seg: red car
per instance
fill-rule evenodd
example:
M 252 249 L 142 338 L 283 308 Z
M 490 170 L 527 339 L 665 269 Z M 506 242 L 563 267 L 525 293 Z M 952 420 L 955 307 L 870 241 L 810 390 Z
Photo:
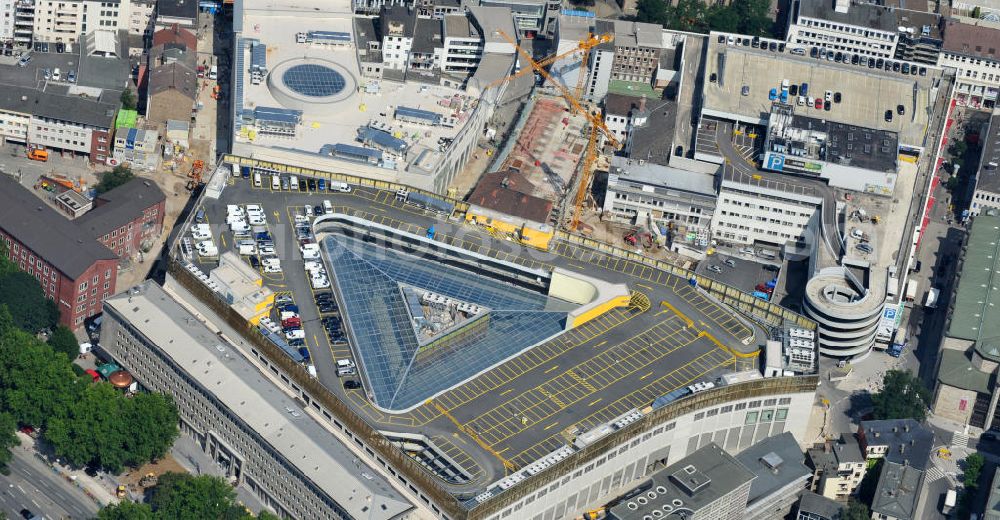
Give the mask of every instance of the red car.
M 818 109 L 822 109 L 823 107 L 823 100 L 819 98 L 818 97 L 815 101 L 815 108 Z

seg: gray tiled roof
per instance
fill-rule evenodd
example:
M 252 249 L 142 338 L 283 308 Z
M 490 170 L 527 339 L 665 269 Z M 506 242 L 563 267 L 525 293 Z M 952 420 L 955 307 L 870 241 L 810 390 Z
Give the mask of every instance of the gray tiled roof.
M 752 482 L 748 502 L 752 504 L 756 501 L 769 496 L 788 485 L 800 480 L 804 482 L 812 473 L 804 464 L 804 455 L 791 432 L 786 432 L 765 439 L 751 446 L 737 455 L 736 459 L 757 476 Z
M 906 419 L 862 421 L 859 427 L 859 434 L 863 434 L 867 446 L 887 446 L 885 458 L 890 461 L 897 463 L 906 462 L 917 469 L 926 470 L 934 440 L 934 435 L 932 431 L 915 420 L 908 418 Z
M 65 93 L 65 89 L 53 88 L 43 92 L 31 88 L 12 86 L 0 86 L 0 108 L 23 113 L 107 129 L 111 127 L 118 105 L 80 96 L 72 96 Z
M 884 461 L 875 494 L 870 508 L 873 515 L 876 513 L 900 520 L 913 519 L 922 482 L 923 472 L 912 467 Z
M 101 244 L 86 236 L 81 235 L 79 228 L 72 222 L 43 202 L 15 181 L 5 175 L 0 175 L 0 229 L 2 229 L 66 276 L 73 279 L 81 275 L 97 261 L 118 259 L 115 254 Z
M 99 196 L 95 200 L 95 208 L 76 219 L 76 224 L 96 239 L 113 230 L 128 224 L 147 208 L 165 200 L 165 195 L 155 183 L 144 178 L 138 177 L 110 191 Z

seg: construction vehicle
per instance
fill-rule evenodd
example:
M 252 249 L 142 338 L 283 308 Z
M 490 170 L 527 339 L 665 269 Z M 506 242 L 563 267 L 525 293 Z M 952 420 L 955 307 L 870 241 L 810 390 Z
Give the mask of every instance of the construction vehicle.
M 190 179 L 187 183 L 186 188 L 187 190 L 192 191 L 204 184 L 202 177 L 204 170 L 204 160 L 195 160 L 192 166 L 192 168 L 188 175 Z
M 150 487 L 155 486 L 158 482 L 158 478 L 155 473 L 149 472 L 140 479 L 139 485 L 143 487 Z
M 127 493 L 125 485 L 119 484 L 116 490 L 116 494 L 117 498 L 121 499 L 125 498 Z
M 48 160 L 48 154 L 47 150 L 36 148 L 32 148 L 27 153 L 27 157 L 31 160 L 45 162 Z
M 603 520 L 606 516 L 606 507 L 600 507 L 600 508 L 592 510 L 586 512 L 582 515 L 583 520 Z
M 644 248 L 651 248 L 653 245 L 652 235 L 647 232 L 641 232 L 638 230 L 632 230 L 623 237 L 626 243 L 632 246 L 637 246 L 641 241 Z
M 590 124 L 588 142 L 580 171 L 579 183 L 574 203 L 572 216 L 568 225 L 569 231 L 575 231 L 580 225 L 580 218 L 582 210 L 593 174 L 593 170 L 598 157 L 598 141 L 599 135 L 603 134 L 606 139 L 607 144 L 616 150 L 621 148 L 621 144 L 604 122 L 599 108 L 588 109 L 583 106 L 578 97 L 550 75 L 546 69 L 532 58 L 529 52 L 522 48 L 513 37 L 502 31 L 498 31 L 499 35 L 513 45 L 524 61 L 529 64 L 537 73 L 557 87 L 560 92 L 574 110 L 584 115 Z M 593 36 L 584 41 L 590 42 Z M 581 81 L 584 74 L 580 73 Z M 577 85 L 582 87 L 582 82 Z M 602 36 L 599 40 L 606 37 Z

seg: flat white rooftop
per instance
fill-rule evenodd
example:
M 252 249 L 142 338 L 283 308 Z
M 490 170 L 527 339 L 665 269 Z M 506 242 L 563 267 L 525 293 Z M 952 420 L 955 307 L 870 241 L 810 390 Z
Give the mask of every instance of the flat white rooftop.
M 362 462 L 330 432 L 304 411 L 300 405 L 259 372 L 257 368 L 236 349 L 226 345 L 200 321 L 155 283 L 148 281 L 138 286 L 135 294 L 125 292 L 104 302 L 130 321 L 133 326 L 207 392 L 211 394 L 265 440 L 278 453 L 355 518 L 392 519 L 411 509 L 412 505 L 394 490 L 377 471 Z

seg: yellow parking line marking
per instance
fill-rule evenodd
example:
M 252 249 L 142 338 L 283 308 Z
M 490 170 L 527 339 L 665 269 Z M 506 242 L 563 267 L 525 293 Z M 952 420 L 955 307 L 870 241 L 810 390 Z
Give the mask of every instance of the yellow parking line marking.
M 654 288 L 650 286 L 644 284 L 638 283 L 634 284 L 639 287 L 643 288 L 647 290 L 654 290 Z
M 597 348 L 607 344 L 607 342 L 609 341 L 605 340 L 599 343 L 595 344 L 592 348 Z
M 546 431 L 558 425 L 559 423 L 559 421 L 557 421 L 543 428 L 543 431 Z
M 591 407 L 600 402 L 603 401 L 603 398 L 599 398 L 593 401 L 588 404 L 588 407 Z
M 511 388 L 499 394 L 501 396 L 511 393 L 514 389 L 515 388 Z
M 546 374 L 547 374 L 559 368 L 559 365 L 556 365 L 548 369 L 543 373 Z
M 650 372 L 644 375 L 639 378 L 641 380 L 643 380 L 650 376 L 654 374 L 654 372 Z

